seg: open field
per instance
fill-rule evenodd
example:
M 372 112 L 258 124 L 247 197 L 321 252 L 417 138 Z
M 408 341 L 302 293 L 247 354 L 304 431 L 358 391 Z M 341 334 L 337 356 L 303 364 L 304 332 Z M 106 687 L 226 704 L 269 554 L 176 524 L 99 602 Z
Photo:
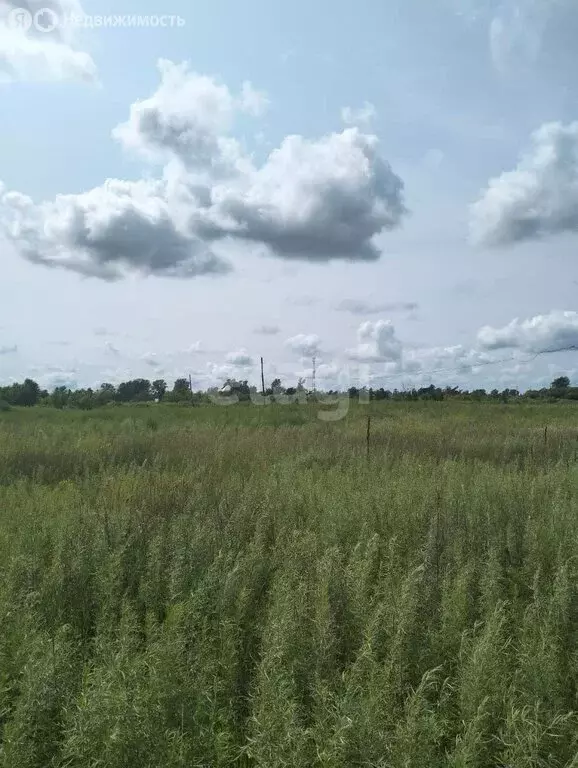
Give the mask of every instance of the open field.
M 426 403 L 354 405 L 342 421 L 319 421 L 316 406 L 120 406 L 85 412 L 38 408 L 0 413 L 0 767 L 5 768 L 186 768 L 208 766 L 458 768 L 578 766 L 578 407 L 574 405 Z M 372 412 L 370 454 L 366 442 L 367 412 Z

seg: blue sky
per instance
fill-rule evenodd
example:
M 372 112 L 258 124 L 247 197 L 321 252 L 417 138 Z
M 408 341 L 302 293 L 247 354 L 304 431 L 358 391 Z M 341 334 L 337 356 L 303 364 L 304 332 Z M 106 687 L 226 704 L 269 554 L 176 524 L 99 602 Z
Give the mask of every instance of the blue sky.
M 259 0 L 161 4 L 148 0 L 136 2 L 0 0 L 0 65 L 3 112 L 0 147 L 0 239 L 4 266 L 0 292 L 0 381 L 32 376 L 47 386 L 63 383 L 89 385 L 136 376 L 173 378 L 190 372 L 199 388 L 232 376 L 256 380 L 258 357 L 265 356 L 268 377 L 279 375 L 288 382 L 310 374 L 311 356 L 317 355 L 320 377 L 328 386 L 364 380 L 393 387 L 441 381 L 464 386 L 541 386 L 560 372 L 578 378 L 577 352 L 534 356 L 541 351 L 577 345 L 578 123 L 575 38 L 578 32 L 578 6 L 571 0 L 484 2 L 477 0 L 409 0 L 275 4 Z M 95 16 L 136 16 L 165 17 L 162 27 L 95 26 Z M 51 32 L 36 28 L 34 15 L 47 6 L 59 24 Z M 19 27 L 23 9 L 33 24 Z M 169 15 L 182 18 L 183 25 L 170 24 Z

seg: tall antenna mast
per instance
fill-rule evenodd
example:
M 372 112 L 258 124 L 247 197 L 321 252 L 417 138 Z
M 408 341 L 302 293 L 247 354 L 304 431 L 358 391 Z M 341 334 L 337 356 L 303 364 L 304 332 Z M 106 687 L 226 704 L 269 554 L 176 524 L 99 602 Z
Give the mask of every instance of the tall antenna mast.
M 314 356 L 312 360 L 312 388 L 314 395 L 316 392 L 316 357 Z
M 262 391 L 262 395 L 265 396 L 265 390 L 264 369 L 264 361 L 262 356 L 260 360 L 261 364 L 261 375 Z

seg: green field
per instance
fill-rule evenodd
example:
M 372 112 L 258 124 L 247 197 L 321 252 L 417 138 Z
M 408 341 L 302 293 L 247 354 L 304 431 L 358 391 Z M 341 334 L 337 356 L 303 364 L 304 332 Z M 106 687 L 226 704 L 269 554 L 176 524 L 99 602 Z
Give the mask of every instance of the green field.
M 118 406 L 86 412 L 35 408 L 0 412 L 0 767 L 5 768 L 189 768 L 232 766 L 275 768 L 374 766 L 402 768 L 578 767 L 578 408 L 575 404 L 425 403 L 354 405 L 341 421 L 321 421 L 316 405 L 266 406 Z M 366 437 L 368 411 L 372 414 L 369 456 Z

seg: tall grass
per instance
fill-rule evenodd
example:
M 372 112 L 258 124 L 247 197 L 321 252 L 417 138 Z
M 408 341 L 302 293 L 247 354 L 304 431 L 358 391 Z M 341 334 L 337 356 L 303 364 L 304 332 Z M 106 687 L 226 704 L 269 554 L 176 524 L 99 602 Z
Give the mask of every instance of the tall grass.
M 572 405 L 428 404 L 372 404 L 372 440 L 369 461 L 366 455 L 365 406 L 353 407 L 343 421 L 327 423 L 316 418 L 318 406 L 109 408 L 88 413 L 14 410 L 0 415 L 0 767 L 5 768 L 169 768 L 198 766 L 323 767 L 486 768 L 490 766 L 578 767 L 578 413 Z

